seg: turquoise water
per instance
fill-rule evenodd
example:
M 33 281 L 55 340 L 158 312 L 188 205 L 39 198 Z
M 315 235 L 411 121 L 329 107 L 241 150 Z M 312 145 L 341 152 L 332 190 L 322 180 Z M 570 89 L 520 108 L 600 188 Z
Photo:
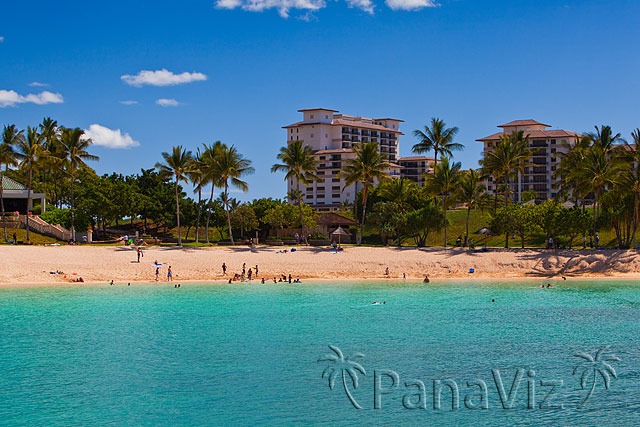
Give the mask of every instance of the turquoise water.
M 527 425 L 547 423 L 553 425 L 640 425 L 640 284 L 633 282 L 567 282 L 556 282 L 552 289 L 538 289 L 539 282 L 512 284 L 501 283 L 391 284 L 211 285 L 109 287 L 0 289 L 0 423 L 7 425 L 133 424 L 138 425 L 300 424 L 469 425 Z M 580 351 L 591 353 L 604 346 L 621 360 L 610 362 L 616 373 L 607 391 L 599 375 L 593 394 L 580 410 L 577 406 L 589 392 L 580 388 L 579 376 L 571 373 L 580 360 L 573 355 Z M 340 375 L 332 391 L 321 375 L 328 363 L 316 361 L 331 352 L 327 345 L 338 346 L 346 356 L 363 353 L 359 361 L 367 375 L 360 375 L 357 390 L 350 381 L 347 388 L 362 409 L 356 410 L 348 400 Z M 498 369 L 508 393 L 518 368 L 536 371 L 532 379 L 525 374 L 519 385 L 512 409 L 503 409 L 491 369 Z M 444 388 L 440 410 L 433 408 L 433 381 L 452 379 L 460 389 L 459 409 L 452 409 L 451 392 Z M 480 379 L 487 384 L 488 409 L 468 409 L 463 399 L 478 388 L 468 388 L 466 382 Z M 402 397 L 410 390 L 414 394 L 409 403 L 417 401 L 416 387 L 403 387 L 408 380 L 421 380 L 425 385 L 426 409 L 405 410 Z M 538 381 L 565 381 L 552 398 L 551 405 L 564 404 L 564 409 L 538 409 L 538 405 L 550 387 L 541 387 Z M 374 409 L 374 375 L 381 378 L 381 409 Z M 395 370 L 401 385 L 390 390 L 391 379 L 384 370 Z M 527 409 L 529 396 L 535 396 L 537 409 Z M 536 384 L 534 393 L 527 393 L 530 383 Z M 386 301 L 385 305 L 373 306 L 372 301 Z

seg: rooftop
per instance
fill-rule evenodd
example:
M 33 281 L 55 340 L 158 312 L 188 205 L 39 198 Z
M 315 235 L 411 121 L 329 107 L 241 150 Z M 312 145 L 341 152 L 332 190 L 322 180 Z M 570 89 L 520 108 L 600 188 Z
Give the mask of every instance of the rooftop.
M 528 119 L 526 120 L 517 120 L 501 125 L 497 126 L 501 128 L 507 127 L 526 126 L 537 126 L 552 127 L 549 125 L 547 125 L 532 119 Z
M 400 162 L 407 161 L 435 161 L 435 157 L 421 156 L 412 156 L 408 157 L 400 157 L 399 160 Z
M 26 186 L 25 186 L 14 180 L 1 174 L 0 173 L 0 178 L 2 181 L 3 190 L 20 190 L 22 191 L 27 190 Z
M 322 108 L 310 108 L 308 109 L 301 109 L 297 111 L 299 112 L 316 111 L 320 110 L 321 111 L 327 111 L 336 113 L 339 111 L 330 109 Z
M 572 137 L 580 136 L 580 134 L 571 131 L 561 130 L 525 130 L 524 132 L 525 136 L 527 136 L 531 139 L 561 138 Z M 500 132 L 481 139 L 476 140 L 480 142 L 491 141 L 498 141 L 501 136 L 505 135 L 505 132 Z

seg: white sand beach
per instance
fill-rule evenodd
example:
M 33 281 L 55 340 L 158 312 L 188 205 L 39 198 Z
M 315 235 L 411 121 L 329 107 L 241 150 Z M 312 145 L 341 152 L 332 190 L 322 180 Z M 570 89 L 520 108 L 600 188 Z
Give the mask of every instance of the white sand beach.
M 243 262 L 249 268 L 259 265 L 259 277 L 271 278 L 284 274 L 303 279 L 402 279 L 404 273 L 408 279 L 422 279 L 427 274 L 431 279 L 484 278 L 593 277 L 640 278 L 640 257 L 632 251 L 572 251 L 514 250 L 493 249 L 488 252 L 471 252 L 459 249 L 436 249 L 349 247 L 337 254 L 325 248 L 304 247 L 288 253 L 277 253 L 284 248 L 264 247 L 251 248 L 247 247 L 179 248 L 155 247 L 146 248 L 142 260 L 138 263 L 134 247 L 94 247 L 76 246 L 46 247 L 2 246 L 0 250 L 0 285 L 67 284 L 81 276 L 86 284 L 113 281 L 117 283 L 130 282 L 153 282 L 155 278 L 154 260 L 161 264 L 160 279 L 166 280 L 167 266 L 172 266 L 175 281 L 222 282 L 235 273 L 241 273 Z M 223 262 L 228 266 L 227 277 L 222 276 L 221 266 Z M 390 273 L 389 278 L 384 274 L 387 267 Z M 65 274 L 50 274 L 60 270 Z

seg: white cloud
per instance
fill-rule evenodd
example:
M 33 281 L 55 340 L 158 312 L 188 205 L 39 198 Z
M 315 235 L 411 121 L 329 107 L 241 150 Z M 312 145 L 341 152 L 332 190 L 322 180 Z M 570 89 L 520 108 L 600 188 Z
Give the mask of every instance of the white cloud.
M 64 100 L 61 94 L 44 91 L 38 94 L 21 95 L 12 90 L 0 90 L 0 108 L 11 106 L 22 103 L 32 103 L 42 105 L 52 103 L 63 103 Z
M 132 100 L 123 100 L 125 101 L 120 101 L 121 104 L 126 105 L 133 105 L 138 104 L 138 101 Z
M 0 42 L 3 42 L 4 41 L 4 37 L 2 36 L 0 36 Z
M 28 86 L 35 87 L 45 87 L 49 86 L 48 84 L 35 81 L 28 84 Z
M 346 0 L 348 6 L 353 8 L 354 7 L 362 10 L 368 13 L 373 14 L 374 12 L 374 5 L 372 1 L 370 0 Z
M 413 11 L 422 9 L 428 7 L 436 7 L 439 5 L 433 0 L 385 0 L 386 5 L 393 10 L 398 10 Z
M 127 133 L 122 134 L 120 129 L 113 130 L 97 124 L 91 124 L 88 130 L 85 130 L 84 136 L 92 140 L 93 144 L 113 149 L 123 149 L 140 146 L 139 142 L 135 140 Z
M 315 11 L 326 7 L 326 2 L 323 0 L 217 0 L 215 4 L 217 8 L 228 9 L 234 9 L 239 7 L 246 11 L 261 12 L 268 9 L 276 9 L 281 17 L 288 18 L 291 9 L 309 11 Z M 369 1 L 371 0 L 352 0 L 356 2 Z
M 145 70 L 140 71 L 137 75 L 122 75 L 120 79 L 131 86 L 140 87 L 144 85 L 161 86 L 169 86 L 183 84 L 198 81 L 203 81 L 207 79 L 207 75 L 196 72 L 191 73 L 187 72 L 180 73 L 179 75 L 165 69 L 153 71 Z
M 161 98 L 156 101 L 156 104 L 161 106 L 164 107 L 174 107 L 179 105 L 178 101 L 174 99 L 169 99 Z

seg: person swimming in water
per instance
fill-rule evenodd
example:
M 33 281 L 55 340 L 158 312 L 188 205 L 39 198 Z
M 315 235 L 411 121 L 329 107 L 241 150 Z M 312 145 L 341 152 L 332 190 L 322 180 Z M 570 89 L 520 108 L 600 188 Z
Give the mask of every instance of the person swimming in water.
M 430 283 L 430 278 L 429 280 L 428 275 L 425 275 L 425 277 L 423 281 L 423 283 Z

